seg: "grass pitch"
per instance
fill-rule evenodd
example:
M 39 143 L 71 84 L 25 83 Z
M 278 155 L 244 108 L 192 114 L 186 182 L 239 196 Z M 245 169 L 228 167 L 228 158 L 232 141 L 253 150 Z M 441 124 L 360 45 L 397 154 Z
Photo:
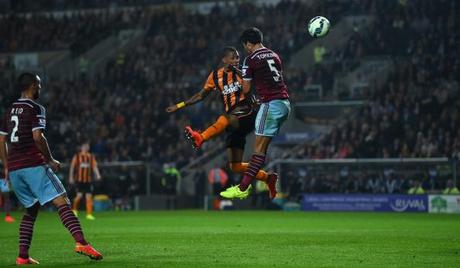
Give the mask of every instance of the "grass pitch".
M 174 211 L 172 212 L 112 212 L 96 214 L 97 220 L 93 222 L 81 219 L 87 239 L 104 254 L 104 259 L 100 262 L 91 261 L 85 257 L 73 253 L 73 240 L 61 224 L 56 213 L 40 213 L 35 226 L 35 234 L 30 252 L 32 256 L 41 262 L 42 267 L 284 267 L 460 267 L 460 215 L 353 213 L 257 212 L 224 212 Z M 11 224 L 0 222 L 0 267 L 12 267 L 17 253 L 18 227 L 19 223 Z M 20 214 L 15 214 L 16 219 L 20 219 Z

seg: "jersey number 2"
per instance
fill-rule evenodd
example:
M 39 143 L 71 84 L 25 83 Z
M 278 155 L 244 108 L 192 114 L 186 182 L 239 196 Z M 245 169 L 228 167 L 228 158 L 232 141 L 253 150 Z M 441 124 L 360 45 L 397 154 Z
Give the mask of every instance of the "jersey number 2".
M 273 59 L 269 59 L 268 61 L 267 59 L 267 62 L 271 71 L 276 74 L 273 77 L 273 78 L 275 82 L 279 82 L 281 80 L 281 76 L 278 70 L 276 69 L 275 62 Z
M 19 123 L 19 119 L 18 116 L 14 115 L 12 116 L 11 117 L 11 121 L 14 122 L 15 125 L 12 131 L 10 139 L 12 143 L 17 142 L 19 141 L 19 137 L 17 135 Z

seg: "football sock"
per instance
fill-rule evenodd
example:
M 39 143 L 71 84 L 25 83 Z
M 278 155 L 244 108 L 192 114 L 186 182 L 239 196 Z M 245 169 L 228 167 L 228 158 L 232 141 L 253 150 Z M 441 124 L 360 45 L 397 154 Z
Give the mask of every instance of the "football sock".
M 239 186 L 240 190 L 242 191 L 246 191 L 249 186 L 260 170 L 263 165 L 264 165 L 266 156 L 263 154 L 254 154 L 252 157 L 248 167 Z
M 229 124 L 229 123 L 228 119 L 224 116 L 220 116 L 214 124 L 209 127 L 203 132 L 202 131 L 201 135 L 205 141 L 206 141 L 218 135 L 224 131 Z
M 71 234 L 75 240 L 77 242 L 83 245 L 87 245 L 88 244 L 84 238 L 84 236 L 80 223 L 78 219 L 71 210 L 70 205 L 66 204 L 58 207 L 58 213 L 62 223 L 68 230 Z
M 242 163 L 236 162 L 235 163 L 231 163 L 230 166 L 231 170 L 237 173 L 245 173 L 249 165 L 249 163 L 241 162 Z M 263 170 L 259 170 L 259 171 L 254 179 L 262 181 L 267 182 L 268 178 L 268 176 L 267 172 Z
M 91 197 L 89 198 L 87 198 L 86 201 L 86 210 L 87 214 L 88 214 L 92 215 L 93 213 L 93 198 Z
M 77 197 L 73 200 L 72 205 L 72 210 L 78 210 L 81 199 L 81 197 Z
M 19 257 L 25 259 L 29 258 L 28 251 L 32 240 L 34 224 L 37 216 L 39 207 L 40 207 L 38 203 L 33 206 L 27 209 L 27 211 L 23 217 L 20 224 L 19 231 Z

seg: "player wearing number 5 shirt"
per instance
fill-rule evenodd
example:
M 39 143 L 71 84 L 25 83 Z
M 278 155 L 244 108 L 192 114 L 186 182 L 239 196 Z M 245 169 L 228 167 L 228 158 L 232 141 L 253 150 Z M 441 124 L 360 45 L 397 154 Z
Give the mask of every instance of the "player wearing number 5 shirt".
M 241 35 L 240 40 L 244 48 L 248 54 L 244 61 L 242 70 L 243 82 L 243 93 L 248 94 L 251 89 L 251 83 L 254 87 L 262 104 L 256 117 L 255 130 L 256 138 L 254 152 L 248 167 L 240 184 L 229 188 L 220 195 L 226 198 L 246 198 L 249 194 L 249 187 L 252 181 L 264 164 L 268 147 L 273 137 L 277 135 L 282 125 L 288 117 L 291 110 L 287 86 L 284 81 L 281 60 L 278 54 L 263 46 L 263 33 L 258 29 L 254 27 L 245 30 Z

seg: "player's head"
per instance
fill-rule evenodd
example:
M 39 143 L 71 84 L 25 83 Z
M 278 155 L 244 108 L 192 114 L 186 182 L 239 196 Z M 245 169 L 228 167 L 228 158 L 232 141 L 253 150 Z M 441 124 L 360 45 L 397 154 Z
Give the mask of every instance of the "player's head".
M 81 152 L 89 152 L 90 149 L 90 145 L 89 141 L 86 141 L 82 142 L 82 143 L 80 147 Z
M 261 31 L 257 28 L 256 27 L 252 27 L 247 29 L 243 31 L 240 37 L 240 41 L 242 44 L 245 50 L 250 53 L 253 51 L 255 46 L 261 44 L 263 41 L 263 35 Z
M 17 90 L 22 94 L 26 94 L 30 96 L 34 99 L 38 99 L 40 95 L 41 85 L 41 80 L 39 76 L 35 74 L 29 73 L 23 73 L 18 77 L 17 82 Z
M 221 51 L 221 59 L 222 63 L 226 66 L 230 66 L 238 67 L 240 59 L 239 53 L 238 52 L 236 48 L 231 46 L 225 46 Z

